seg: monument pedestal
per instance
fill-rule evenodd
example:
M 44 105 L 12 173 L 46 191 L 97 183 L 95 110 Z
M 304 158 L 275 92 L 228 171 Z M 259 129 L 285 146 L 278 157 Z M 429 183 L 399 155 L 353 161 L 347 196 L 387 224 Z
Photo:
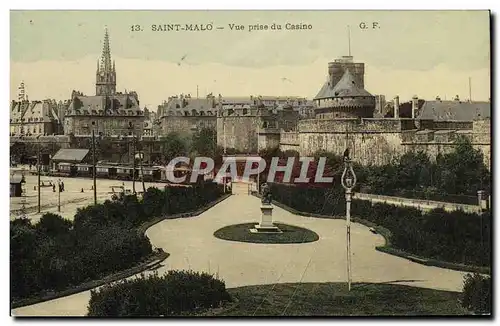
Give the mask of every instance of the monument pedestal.
M 260 224 L 255 225 L 255 228 L 250 230 L 253 233 L 281 233 L 282 231 L 276 226 L 273 223 L 272 213 L 273 209 L 272 205 L 268 204 L 262 204 L 261 207 L 261 220 Z

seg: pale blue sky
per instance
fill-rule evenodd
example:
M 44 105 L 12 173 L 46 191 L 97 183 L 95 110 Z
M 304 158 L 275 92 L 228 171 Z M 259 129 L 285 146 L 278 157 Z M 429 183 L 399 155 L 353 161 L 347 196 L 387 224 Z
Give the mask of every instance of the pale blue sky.
M 435 94 L 468 92 L 451 85 L 457 78 L 472 75 L 476 86 L 480 87 L 482 99 L 487 99 L 489 95 L 490 40 L 489 27 L 489 12 L 485 11 L 84 11 L 11 11 L 11 82 L 14 90 L 21 79 L 25 81 L 36 96 L 60 96 L 74 88 L 91 92 L 94 79 L 93 72 L 88 72 L 89 60 L 97 60 L 102 48 L 103 31 L 106 25 L 110 32 L 112 56 L 117 59 L 118 84 L 129 89 L 143 90 L 147 103 L 153 104 L 181 90 L 177 85 L 185 86 L 181 80 L 171 87 L 166 80 L 159 96 L 159 85 L 148 85 L 148 76 L 132 76 L 130 70 L 145 66 L 168 79 L 179 72 L 173 70 L 182 56 L 188 54 L 184 64 L 190 66 L 188 79 L 216 79 L 199 74 L 213 73 L 208 67 L 216 64 L 221 74 L 249 75 L 246 88 L 231 88 L 231 78 L 224 84 L 220 80 L 218 86 L 204 84 L 205 88 L 217 88 L 217 92 L 244 92 L 273 94 L 283 92 L 313 97 L 325 79 L 327 62 L 347 53 L 347 25 L 351 25 L 351 51 L 357 61 L 365 62 L 367 66 L 367 89 L 390 95 L 414 92 L 426 96 Z M 311 73 L 301 87 L 297 82 L 286 90 L 260 89 L 261 69 L 273 69 L 284 65 L 291 74 L 298 75 L 297 69 L 310 66 Z M 72 84 L 45 86 L 35 85 L 47 72 L 49 62 L 59 62 L 61 67 L 76 61 L 85 66 L 85 74 Z M 233 23 L 245 25 L 277 23 L 283 25 L 287 23 L 310 23 L 313 30 L 293 31 L 230 31 L 227 24 Z M 211 23 L 226 29 L 209 32 L 152 32 L 151 24 L 194 23 L 204 24 Z M 401 88 L 401 81 L 386 81 L 384 75 L 393 79 L 403 74 L 433 72 L 442 69 L 442 74 L 433 78 L 441 80 L 435 85 L 424 86 L 408 84 L 408 91 Z M 381 28 L 362 30 L 358 27 L 361 22 L 369 23 L 377 21 Z M 144 32 L 131 32 L 131 24 L 139 24 L 144 27 Z M 254 72 L 260 76 L 251 79 Z M 65 68 L 64 74 L 73 73 Z M 74 74 L 81 74 L 75 67 Z M 281 76 L 269 77 L 279 80 Z M 128 66 L 133 62 L 136 67 Z
M 120 57 L 175 61 L 187 52 L 192 64 L 200 64 L 209 62 L 233 65 L 259 67 L 271 65 L 289 65 L 310 63 L 318 57 L 336 57 L 347 53 L 346 26 L 352 25 L 352 53 L 358 57 L 369 58 L 372 64 L 397 68 L 430 69 L 443 62 L 457 69 L 481 68 L 489 66 L 489 22 L 488 13 L 484 11 L 413 11 L 298 11 L 294 12 L 276 11 L 226 11 L 191 11 L 18 11 L 11 14 L 11 59 L 15 61 L 54 60 L 75 60 L 90 54 L 98 54 L 104 26 L 108 26 L 111 35 L 113 54 Z M 233 22 L 245 25 L 257 23 L 310 23 L 313 27 L 311 31 L 245 32 L 229 31 L 227 25 Z M 205 32 L 154 32 L 146 30 L 153 24 L 172 23 L 210 23 L 227 28 L 223 31 Z M 358 25 L 362 22 L 378 21 L 381 29 L 361 31 Z M 140 24 L 146 28 L 144 32 L 135 33 L 130 30 L 131 24 Z

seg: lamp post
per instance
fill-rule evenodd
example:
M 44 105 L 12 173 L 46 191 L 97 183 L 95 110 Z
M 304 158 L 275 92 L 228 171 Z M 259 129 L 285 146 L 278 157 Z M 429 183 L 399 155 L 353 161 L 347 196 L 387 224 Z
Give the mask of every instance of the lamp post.
M 61 179 L 58 179 L 58 212 L 62 211 L 61 210 L 60 195 L 61 197 Z
M 347 149 L 344 154 L 344 165 L 345 165 L 341 180 L 342 185 L 346 192 L 345 196 L 346 198 L 346 227 L 347 249 L 347 269 L 348 289 L 350 292 L 351 288 L 351 264 L 350 231 L 350 226 L 351 222 L 350 217 L 351 202 L 352 196 L 352 190 L 356 183 L 356 176 L 353 170 L 352 165 L 352 161 L 349 155 L 349 150 Z
M 141 152 L 139 152 L 140 163 L 141 179 L 143 190 L 143 195 L 146 191 L 145 187 L 144 174 L 143 165 L 144 153 L 142 150 Z
M 92 147 L 93 167 L 93 183 L 94 201 L 94 205 L 97 205 L 97 200 L 96 181 L 96 157 L 95 138 L 95 132 L 93 128 L 92 133 Z
M 41 211 L 41 192 L 40 188 L 41 180 L 41 155 L 40 140 L 40 136 L 41 135 L 37 136 L 37 178 L 38 183 L 37 187 L 38 195 L 38 211 L 36 212 L 40 213 Z
M 135 133 L 133 135 L 133 160 L 132 158 L 133 164 L 133 170 L 132 174 L 133 180 L 133 193 L 135 196 L 136 192 L 135 186 L 136 176 L 136 160 L 135 162 L 136 154 L 136 146 L 137 146 L 136 142 Z

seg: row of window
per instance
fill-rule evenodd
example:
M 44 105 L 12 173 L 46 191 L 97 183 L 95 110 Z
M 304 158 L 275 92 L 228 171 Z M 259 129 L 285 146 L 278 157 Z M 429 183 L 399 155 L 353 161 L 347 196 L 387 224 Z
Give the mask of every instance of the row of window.
M 113 111 L 108 110 L 105 115 L 116 115 L 129 116 L 133 116 L 137 115 L 138 116 L 142 116 L 143 112 L 139 110 L 135 111 L 131 110 L 130 111 L 120 110 L 118 114 L 114 114 Z M 104 115 L 104 111 L 102 110 L 91 110 L 90 114 L 88 110 L 82 110 L 82 111 L 75 109 L 74 112 L 75 115 Z
M 204 115 L 210 116 L 214 116 L 215 113 L 211 111 L 200 111 L 199 112 L 193 109 L 194 110 L 188 111 L 176 111 L 178 112 L 172 111 L 168 111 L 168 115 L 171 116 L 176 116 L 174 115 L 181 116 L 206 116 Z
M 18 128 L 20 134 L 25 134 L 23 133 L 30 134 L 42 134 L 43 132 L 43 127 L 40 125 L 36 126 L 25 126 Z M 13 133 L 12 133 L 10 134 L 15 134 Z
M 29 122 L 42 122 L 43 120 L 43 118 L 28 118 L 27 120 L 24 118 L 18 119 L 20 118 L 12 119 L 11 117 L 10 122 L 10 123 Z

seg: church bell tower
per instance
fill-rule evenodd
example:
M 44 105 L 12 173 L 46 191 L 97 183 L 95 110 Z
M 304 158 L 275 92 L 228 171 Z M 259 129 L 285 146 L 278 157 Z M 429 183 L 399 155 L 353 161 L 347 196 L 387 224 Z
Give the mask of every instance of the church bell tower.
M 97 61 L 96 82 L 96 95 L 106 96 L 110 95 L 114 95 L 116 92 L 116 79 L 115 62 L 111 60 L 111 57 L 108 31 L 106 27 L 104 38 L 104 43 L 102 52 L 100 60 Z

